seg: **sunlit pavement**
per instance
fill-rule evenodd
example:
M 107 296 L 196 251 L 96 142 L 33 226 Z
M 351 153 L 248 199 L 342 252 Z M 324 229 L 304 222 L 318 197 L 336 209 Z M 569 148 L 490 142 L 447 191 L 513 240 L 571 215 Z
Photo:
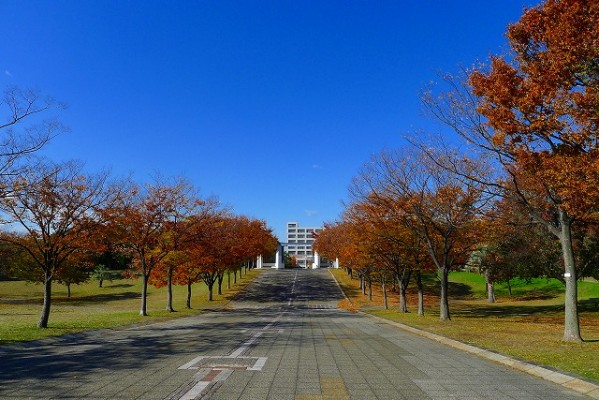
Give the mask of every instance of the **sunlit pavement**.
M 582 399 L 587 398 L 565 388 L 405 331 L 368 317 L 336 309 L 336 303 L 343 297 L 328 270 L 270 270 L 262 273 L 232 305 L 232 309 L 138 328 L 100 331 L 0 348 L 0 397 L 19 399 L 277 399 L 544 399 Z

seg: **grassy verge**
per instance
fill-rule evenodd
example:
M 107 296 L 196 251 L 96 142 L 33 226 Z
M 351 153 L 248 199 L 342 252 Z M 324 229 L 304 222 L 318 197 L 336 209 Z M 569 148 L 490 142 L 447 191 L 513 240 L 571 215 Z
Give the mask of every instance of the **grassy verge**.
M 134 324 L 144 324 L 169 319 L 199 314 L 208 310 L 225 308 L 228 302 L 261 271 L 252 269 L 247 275 L 237 279 L 237 284 L 231 283 L 231 289 L 227 289 L 227 279 L 223 284 L 223 296 L 216 295 L 216 287 L 214 301 L 209 302 L 207 289 L 203 282 L 192 286 L 192 309 L 186 309 L 187 287 L 174 286 L 174 302 L 175 313 L 166 311 L 166 288 L 157 289 L 150 286 L 147 303 L 149 317 L 139 316 L 141 285 L 141 281 L 127 279 L 104 282 L 103 288 L 99 288 L 97 282 L 91 282 L 71 287 L 71 298 L 67 298 L 65 286 L 57 284 L 53 285 L 53 297 L 48 329 L 38 329 L 37 324 L 41 311 L 43 289 L 41 285 L 15 281 L 0 281 L 0 344 L 32 340 L 95 329 L 110 328 Z
M 334 275 L 352 302 L 342 301 L 339 306 L 350 309 L 366 311 L 375 315 L 511 356 L 599 381 L 599 282 L 580 282 L 579 292 L 581 328 L 585 343 L 566 343 L 561 340 L 563 333 L 563 289 L 558 281 L 539 279 L 528 283 L 519 281 L 512 284 L 512 296 L 508 296 L 507 287 L 498 287 L 498 301 L 490 305 L 486 300 L 483 278 L 474 273 L 456 272 L 450 274 L 450 309 L 453 320 L 446 322 L 439 321 L 437 288 L 434 279 L 427 280 L 425 295 L 425 316 L 417 316 L 416 311 L 417 300 L 414 293 L 410 292 L 408 298 L 410 313 L 398 313 L 397 293 L 389 293 L 389 310 L 382 308 L 383 298 L 380 288 L 373 285 L 373 301 L 360 293 L 358 279 L 352 279 L 342 270 L 334 270 Z

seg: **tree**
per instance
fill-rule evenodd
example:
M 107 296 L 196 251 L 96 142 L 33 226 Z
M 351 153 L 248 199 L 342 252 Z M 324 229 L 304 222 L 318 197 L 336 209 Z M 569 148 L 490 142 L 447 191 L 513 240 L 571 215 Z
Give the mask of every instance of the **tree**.
M 407 299 L 407 288 L 413 273 L 415 273 L 418 293 L 418 315 L 424 315 L 424 302 L 421 274 L 423 270 L 434 270 L 427 261 L 428 254 L 423 238 L 410 225 L 410 215 L 403 212 L 398 212 L 393 198 L 384 198 L 384 193 L 372 193 L 363 199 L 363 203 L 355 206 L 369 222 L 363 222 L 359 225 L 369 227 L 369 253 L 376 260 L 377 264 L 385 265 L 388 270 L 392 273 L 394 280 L 399 286 L 399 306 L 400 312 L 408 312 Z
M 102 264 L 98 264 L 92 269 L 90 277 L 98 281 L 98 287 L 102 289 L 104 280 L 112 280 L 112 275 L 113 277 L 112 271 L 109 270 L 106 266 Z
M 71 285 L 73 284 L 77 285 L 88 281 L 90 277 L 90 273 L 92 272 L 92 266 L 90 262 L 89 254 L 85 252 L 75 252 L 64 262 L 57 272 L 55 278 L 57 282 L 65 285 L 67 289 L 67 298 L 71 298 Z
M 436 116 L 465 138 L 474 150 L 497 165 L 502 172 L 501 179 L 485 182 L 499 194 L 519 201 L 535 221 L 544 227 L 560 241 L 566 287 L 563 340 L 581 342 L 577 302 L 577 271 L 573 243 L 572 227 L 578 222 L 596 218 L 593 213 L 598 199 L 599 177 L 599 150 L 597 146 L 599 60 L 599 45 L 598 2 L 582 0 L 548 0 L 536 7 L 526 11 L 518 22 L 509 26 L 507 34 L 512 52 L 504 57 L 492 57 L 489 70 L 479 68 L 469 74 L 468 86 L 455 79 L 448 79 L 452 89 L 440 98 L 425 95 L 425 103 Z M 462 173 L 462 177 L 482 181 L 475 177 Z
M 234 239 L 231 233 L 230 224 L 233 221 L 231 216 L 216 215 L 209 219 L 206 224 L 196 226 L 194 235 L 192 240 L 187 248 L 187 252 L 189 259 L 189 263 L 194 267 L 190 270 L 206 284 L 208 291 L 209 301 L 213 300 L 214 296 L 213 292 L 214 286 L 217 283 L 219 276 L 225 272 L 225 266 L 229 264 L 232 242 Z
M 416 147 L 410 151 L 383 152 L 369 162 L 352 187 L 354 196 L 375 201 L 382 207 L 396 213 L 412 231 L 422 239 L 432 262 L 437 268 L 440 284 L 440 317 L 442 321 L 450 319 L 448 296 L 448 274 L 452 268 L 466 263 L 467 257 L 478 245 L 478 224 L 481 211 L 485 204 L 484 193 L 481 187 L 471 182 L 465 182 L 445 169 L 441 168 Z M 478 173 L 480 166 L 470 161 L 463 166 L 472 173 Z M 438 154 L 441 159 L 446 154 Z
M 215 259 L 208 254 L 208 245 L 210 239 L 215 239 L 215 224 L 219 223 L 221 217 L 226 214 L 226 210 L 217 207 L 218 202 L 214 199 L 212 211 L 205 214 L 193 215 L 184 222 L 187 224 L 184 245 L 178 255 L 180 265 L 176 270 L 173 283 L 187 286 L 187 293 L 186 308 L 191 309 L 192 285 L 196 283 L 203 281 L 203 273 L 208 265 L 212 266 Z M 208 281 L 213 283 L 211 274 L 209 272 Z M 212 294 L 210 289 L 209 294 L 210 300 L 212 300 Z
M 480 97 L 478 111 L 488 119 L 488 123 L 495 131 L 493 138 L 495 144 L 511 155 L 524 176 L 535 183 L 545 198 L 549 199 L 555 219 L 550 220 L 539 214 L 533 204 L 531 214 L 559 239 L 562 249 L 566 287 L 564 341 L 581 341 L 577 302 L 577 273 L 571 226 L 578 220 L 588 219 L 598 199 L 599 167 L 599 149 L 597 145 L 597 133 L 599 101 L 599 2 L 579 0 L 560 1 L 549 0 L 525 12 L 519 21 L 509 27 L 507 35 L 511 45 L 513 62 L 501 57 L 493 57 L 489 72 L 476 71 L 469 76 L 475 95 Z M 531 204 L 530 198 L 523 193 L 518 193 L 524 203 Z
M 323 256 L 329 259 L 339 259 L 342 266 L 347 271 L 350 276 L 353 276 L 353 271 L 359 271 L 366 262 L 364 255 L 360 252 L 359 243 L 356 236 L 358 234 L 359 228 L 352 223 L 351 219 L 344 216 L 343 220 L 333 223 L 327 223 L 322 231 L 318 233 L 312 247 L 316 251 Z
M 579 276 L 582 278 L 585 277 L 592 277 L 595 279 L 599 280 L 599 227 L 595 224 L 590 224 L 580 227 L 578 234 L 575 237 L 575 246 L 576 244 L 578 258 L 577 262 L 580 272 Z
M 0 122 L 0 177 L 11 177 L 23 172 L 25 165 L 21 163 L 26 157 L 41 149 L 52 137 L 66 129 L 54 118 L 40 120 L 39 115 L 46 115 L 50 110 L 65 107 L 49 97 L 42 97 L 36 90 L 27 90 L 15 86 L 6 88 L 0 102 L 0 114 L 8 116 Z M 4 190 L 10 190 L 9 186 L 4 186 Z M 32 122 L 25 126 L 25 122 Z
M 0 198 L 0 211 L 6 219 L 19 228 L 23 232 L 6 233 L 0 239 L 20 248 L 29 255 L 33 263 L 41 273 L 44 286 L 44 299 L 38 327 L 47 328 L 50 313 L 52 283 L 62 267 L 79 251 L 93 247 L 94 243 L 93 237 L 104 220 L 99 212 L 100 208 L 111 205 L 118 197 L 120 193 L 118 187 L 107 185 L 107 174 L 85 175 L 80 164 L 70 162 L 62 164 L 39 164 L 35 170 L 28 170 L 25 174 L 14 178 L 9 188 L 10 196 Z
M 399 284 L 400 302 L 400 312 L 407 312 L 406 290 L 414 267 L 409 261 L 411 257 L 410 253 L 419 251 L 411 247 L 411 240 L 414 236 L 412 231 L 407 228 L 403 222 L 397 218 L 397 213 L 387 206 L 389 202 L 379 202 L 377 196 L 368 196 L 360 202 L 351 204 L 346 210 L 343 216 L 362 228 L 362 236 L 360 240 L 365 251 L 372 260 L 375 267 L 373 271 L 382 285 L 385 307 L 387 309 L 387 297 L 386 284 L 389 279 Z
M 129 251 L 134 257 L 133 267 L 142 275 L 142 287 L 140 311 L 140 315 L 147 316 L 147 293 L 149 278 L 153 271 L 165 258 L 172 250 L 172 246 L 166 234 L 169 222 L 173 217 L 176 198 L 176 191 L 174 187 L 160 183 L 146 184 L 144 188 L 134 187 L 130 189 L 128 198 L 119 205 L 106 210 L 111 222 L 109 226 L 113 240 L 117 241 L 123 251 Z
M 209 231 L 204 235 L 203 240 L 198 243 L 194 250 L 194 256 L 200 260 L 200 273 L 209 290 L 209 299 L 213 300 L 213 286 L 217 283 L 218 294 L 222 294 L 222 284 L 225 272 L 239 269 L 247 260 L 255 258 L 259 255 L 271 253 L 275 251 L 278 242 L 266 225 L 264 221 L 250 219 L 244 216 L 225 215 L 215 218 L 213 223 L 209 225 Z
M 0 280 L 15 278 L 21 278 L 20 272 L 23 268 L 23 263 L 25 265 L 27 256 L 22 249 L 0 239 Z M 24 280 L 28 280 L 27 274 L 25 274 Z M 36 279 L 37 283 L 42 279 Z M 4 234 L 0 231 L 0 235 Z
M 358 239 L 360 227 L 353 223 L 347 217 L 341 221 L 334 223 L 325 224 L 323 231 L 319 232 L 313 244 L 313 249 L 329 259 L 341 259 L 343 266 L 352 277 L 355 270 L 360 280 L 360 288 L 365 294 L 365 280 L 367 272 L 368 258 L 360 246 L 360 240 Z
M 235 250 L 240 263 L 247 266 L 261 254 L 275 254 L 278 246 L 278 240 L 274 235 L 271 229 L 267 227 L 266 221 L 254 219 L 243 216 L 237 217 L 238 223 L 238 227 L 236 235 L 238 239 L 236 243 Z
M 297 265 L 297 261 L 296 257 L 291 255 L 287 252 L 284 252 L 283 258 L 284 260 L 284 264 L 286 268 L 292 268 L 296 266 Z
M 178 268 L 184 264 L 186 259 L 184 249 L 193 231 L 192 224 L 200 224 L 211 215 L 217 211 L 218 202 L 215 198 L 204 200 L 200 199 L 192 185 L 182 178 L 178 178 L 171 186 L 173 196 L 172 201 L 169 220 L 165 224 L 166 231 L 164 233 L 166 241 L 166 246 L 170 246 L 170 251 L 154 271 L 158 273 L 154 280 L 155 286 L 161 286 L 165 281 L 167 288 L 167 303 L 166 310 L 170 312 L 174 312 L 172 287 L 173 283 L 173 276 Z

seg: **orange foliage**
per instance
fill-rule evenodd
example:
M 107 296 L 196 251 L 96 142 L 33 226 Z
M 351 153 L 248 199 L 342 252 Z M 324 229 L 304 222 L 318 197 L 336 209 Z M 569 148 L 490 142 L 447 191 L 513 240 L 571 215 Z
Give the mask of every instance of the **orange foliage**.
M 589 212 L 599 200 L 599 153 L 597 137 L 599 98 L 599 3 L 595 1 L 577 0 L 550 0 L 525 12 L 519 21 L 508 28 L 508 36 L 514 55 L 513 64 L 502 57 L 493 57 L 489 73 L 477 71 L 469 76 L 475 94 L 481 98 L 478 111 L 486 117 L 495 131 L 493 143 L 513 155 L 522 173 L 542 183 L 549 194 L 572 216 L 578 218 L 590 218 Z

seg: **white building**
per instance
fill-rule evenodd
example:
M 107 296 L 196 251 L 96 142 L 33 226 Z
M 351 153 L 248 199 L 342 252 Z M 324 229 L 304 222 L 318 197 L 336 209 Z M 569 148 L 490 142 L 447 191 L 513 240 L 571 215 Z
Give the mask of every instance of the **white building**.
M 312 246 L 315 240 L 315 235 L 322 231 L 323 227 L 302 227 L 296 222 L 287 222 L 287 242 L 285 245 L 285 251 L 292 257 L 296 258 L 298 266 L 305 268 L 316 268 L 329 266 L 329 263 L 325 260 L 321 260 L 317 253 L 313 253 Z

